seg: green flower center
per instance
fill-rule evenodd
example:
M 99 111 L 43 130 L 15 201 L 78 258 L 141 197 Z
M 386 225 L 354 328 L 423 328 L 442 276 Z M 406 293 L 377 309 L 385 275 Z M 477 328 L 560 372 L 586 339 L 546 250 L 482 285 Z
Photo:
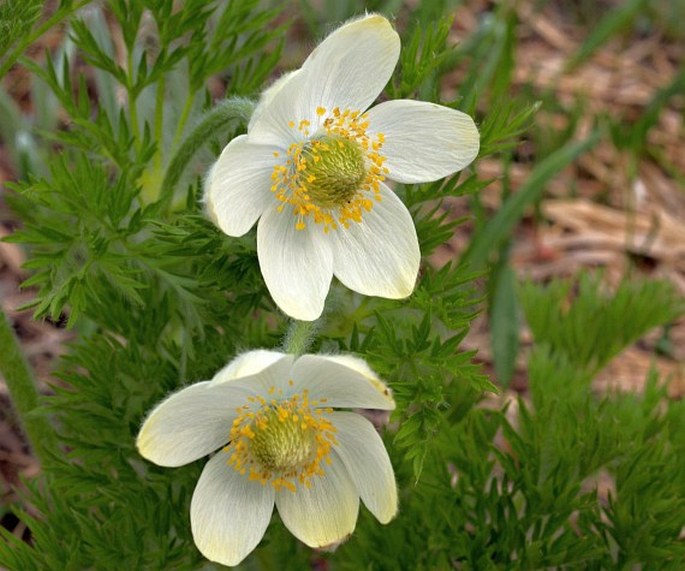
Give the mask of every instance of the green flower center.
M 301 186 L 305 189 L 314 205 L 323 208 L 332 208 L 346 204 L 355 196 L 366 176 L 364 157 L 362 150 L 356 142 L 340 136 L 325 136 L 311 141 L 304 145 L 299 163 L 303 167 L 298 174 Z
M 229 443 L 223 450 L 230 454 L 227 462 L 234 470 L 264 485 L 268 483 L 278 490 L 284 488 L 295 493 L 297 484 L 309 486 L 312 477 L 325 475 L 323 465 L 329 463 L 331 447 L 336 444 L 335 428 L 327 417 L 333 412 L 330 408 L 322 408 L 323 401 L 310 401 L 306 390 L 287 398 L 281 398 L 281 391 L 277 392 L 279 397 L 268 401 L 260 396 L 248 398 L 249 403 L 237 409 L 238 416 L 233 422 L 229 437 Z M 269 395 L 276 395 L 276 390 L 272 387 L 269 391 Z
M 273 167 L 271 190 L 279 203 L 278 212 L 288 211 L 294 215 L 296 230 L 305 230 L 308 220 L 323 226 L 324 232 L 349 227 L 351 223 L 361 223 L 364 213 L 372 210 L 374 202 L 381 201 L 381 185 L 389 171 L 383 164 L 386 159 L 380 152 L 385 140 L 384 133 L 369 134 L 369 115 L 348 109 L 342 110 L 336 107 L 330 111 L 318 106 L 315 113 L 324 120 L 317 133 L 310 134 L 310 120 L 289 121 L 289 128 L 298 130 L 306 140 L 291 144 L 284 159 Z M 273 155 L 277 158 L 282 154 L 276 150 Z
M 297 414 L 289 415 L 285 417 L 272 407 L 261 413 L 260 422 L 253 426 L 255 435 L 250 444 L 251 452 L 262 467 L 272 471 L 290 471 L 300 466 L 311 456 L 314 440 L 311 430 L 301 422 Z

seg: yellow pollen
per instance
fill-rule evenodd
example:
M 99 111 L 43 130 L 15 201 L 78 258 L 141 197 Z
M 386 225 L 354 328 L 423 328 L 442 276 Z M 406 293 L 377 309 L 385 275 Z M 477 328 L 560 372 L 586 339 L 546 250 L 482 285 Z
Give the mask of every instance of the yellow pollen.
M 279 203 L 278 212 L 289 211 L 295 218 L 294 222 L 296 230 L 304 230 L 308 221 L 323 225 L 324 232 L 341 227 L 346 228 L 353 222 L 361 224 L 364 211 L 368 213 L 376 202 L 381 200 L 381 184 L 389 170 L 382 166 L 386 159 L 380 153 L 386 137 L 381 133 L 371 135 L 367 132 L 370 125 L 367 114 L 356 110 L 335 108 L 329 112 L 323 107 L 316 107 L 317 117 L 324 118 L 322 127 L 310 137 L 310 121 L 304 119 L 297 122 L 290 120 L 288 124 L 292 129 L 296 125 L 305 138 L 304 142 L 291 144 L 283 163 L 273 167 L 271 189 Z
M 313 477 L 325 475 L 324 465 L 330 464 L 330 450 L 337 442 L 335 436 L 336 429 L 327 417 L 333 411 L 329 408 L 319 408 L 320 401 L 310 401 L 307 390 L 285 399 L 275 400 L 268 403 L 261 397 L 249 397 L 249 401 L 260 406 L 256 410 L 252 407 L 237 409 L 243 412 L 233 422 L 229 437 L 229 444 L 223 449 L 229 456 L 226 464 L 241 474 L 247 475 L 250 480 L 259 482 L 263 485 L 269 484 L 277 490 L 284 489 L 295 492 L 298 484 L 309 488 Z M 273 387 L 268 390 L 269 395 L 276 392 Z

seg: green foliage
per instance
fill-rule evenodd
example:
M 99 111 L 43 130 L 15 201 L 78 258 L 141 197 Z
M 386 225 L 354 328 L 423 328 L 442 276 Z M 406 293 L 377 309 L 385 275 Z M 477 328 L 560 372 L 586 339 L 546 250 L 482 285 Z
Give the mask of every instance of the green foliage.
M 422 479 L 415 483 L 406 463 L 399 472 L 402 510 L 397 520 L 384 529 L 367 519 L 335 560 L 340 569 L 447 569 L 458 563 L 461 568 L 474 570 L 512 568 L 614 569 L 646 564 L 655 569 L 679 569 L 685 562 L 685 550 L 679 537 L 685 520 L 685 460 L 682 453 L 685 427 L 682 402 L 666 402 L 665 393 L 652 374 L 643 395 L 616 395 L 596 400 L 588 390 L 589 374 L 562 351 L 552 350 L 547 343 L 534 346 L 528 366 L 532 404 L 517 399 L 499 412 L 475 406 L 463 392 L 452 394 L 445 417 L 450 419 L 435 430 L 430 451 L 425 455 Z M 584 325 L 589 328 L 597 315 L 586 315 Z M 569 311 L 578 311 L 572 302 Z
M 669 282 L 649 281 L 626 281 L 620 284 L 612 295 L 602 294 L 599 280 L 589 275 L 584 275 L 579 280 L 575 289 L 573 281 L 556 281 L 545 287 L 528 282 L 521 287 L 521 302 L 530 328 L 537 343 L 547 344 L 556 352 L 563 352 L 571 363 L 593 375 L 621 350 L 655 327 L 667 324 L 685 314 L 685 303 Z
M 16 41 L 25 36 L 40 16 L 43 5 L 42 0 L 4 0 L 0 7 L 0 57 L 4 56 L 8 50 Z
M 0 77 L 1 80 L 29 46 L 46 32 L 62 21 L 66 19 L 83 7 L 89 4 L 91 0 L 61 0 L 54 12 L 49 15 L 41 24 L 34 26 L 39 18 L 45 3 L 38 0 L 3 0 L 0 9 Z
M 503 255 L 491 273 L 490 282 L 492 298 L 489 304 L 489 324 L 491 332 L 491 343 L 493 352 L 496 378 L 501 385 L 508 386 L 514 373 L 519 346 L 519 330 L 520 326 L 519 309 L 515 293 L 516 283 L 516 276 L 514 270 L 508 263 L 508 256 Z

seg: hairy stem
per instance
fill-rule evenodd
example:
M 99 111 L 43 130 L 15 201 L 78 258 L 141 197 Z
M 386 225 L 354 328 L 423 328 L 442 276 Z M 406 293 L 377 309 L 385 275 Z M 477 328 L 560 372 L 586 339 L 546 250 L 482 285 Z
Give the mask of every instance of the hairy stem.
M 36 414 L 32 414 L 39 404 L 39 394 L 34 380 L 13 329 L 3 312 L 0 316 L 0 372 L 4 378 L 13 403 L 22 421 L 25 433 L 38 459 L 44 464 L 48 457 L 50 452 L 55 452 L 57 448 L 56 439 L 52 428 L 45 417 Z
M 298 356 L 306 352 L 310 347 L 319 328 L 319 321 L 303 321 L 293 320 L 286 334 L 283 344 L 283 348 L 284 352 Z
M 221 102 L 205 114 L 196 126 L 187 136 L 176 151 L 171 160 L 167 169 L 162 185 L 160 198 L 168 204 L 171 200 L 176 186 L 186 168 L 194 156 L 217 131 L 224 129 L 231 123 L 237 121 L 243 124 L 247 124 L 256 104 L 252 101 L 242 98 L 230 98 Z

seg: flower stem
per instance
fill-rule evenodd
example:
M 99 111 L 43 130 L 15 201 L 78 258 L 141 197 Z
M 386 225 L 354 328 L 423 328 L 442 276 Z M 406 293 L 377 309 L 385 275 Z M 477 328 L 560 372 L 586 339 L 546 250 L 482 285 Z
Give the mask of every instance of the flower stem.
M 242 98 L 230 98 L 221 102 L 205 114 L 197 125 L 188 135 L 176 151 L 171 160 L 162 183 L 160 198 L 168 204 L 173 196 L 173 192 L 185 169 L 198 150 L 219 130 L 224 128 L 232 122 L 237 121 L 247 124 L 256 104 L 252 101 Z
M 298 356 L 303 354 L 310 348 L 319 326 L 319 321 L 303 321 L 293 320 L 286 334 L 283 344 L 283 348 L 284 352 Z
M 56 452 L 57 446 L 54 431 L 45 417 L 34 413 L 39 404 L 39 394 L 30 370 L 13 329 L 4 313 L 1 313 L 0 319 L 0 373 L 4 377 L 13 403 L 22 421 L 26 436 L 31 444 L 37 458 L 44 464 L 49 457 L 50 452 Z

